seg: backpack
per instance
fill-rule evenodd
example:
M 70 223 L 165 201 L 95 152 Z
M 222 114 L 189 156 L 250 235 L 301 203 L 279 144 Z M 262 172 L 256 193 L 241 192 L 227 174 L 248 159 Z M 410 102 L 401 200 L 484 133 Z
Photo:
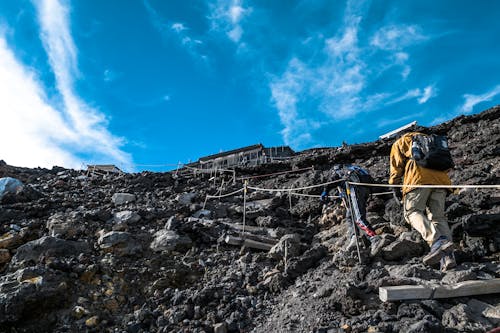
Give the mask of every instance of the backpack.
M 453 168 L 454 164 L 448 145 L 446 136 L 431 134 L 433 135 L 417 134 L 412 137 L 412 159 L 414 159 L 419 166 L 426 168 L 443 171 Z
M 348 171 L 349 177 L 348 175 L 349 180 L 356 182 L 367 183 L 374 183 L 374 181 L 372 177 L 368 172 L 368 171 L 358 166 L 354 165 L 347 165 L 346 167 Z

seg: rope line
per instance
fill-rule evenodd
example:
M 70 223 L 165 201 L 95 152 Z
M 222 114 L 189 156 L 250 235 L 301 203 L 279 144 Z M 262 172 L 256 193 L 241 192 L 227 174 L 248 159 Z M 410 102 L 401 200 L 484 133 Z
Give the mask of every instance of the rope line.
M 397 188 L 401 187 L 428 188 L 493 188 L 500 189 L 500 185 L 429 185 L 402 185 L 380 184 L 369 183 L 351 182 L 345 182 L 349 184 L 370 187 L 382 187 Z M 257 191 L 270 192 L 287 192 L 292 195 L 299 196 L 319 198 L 319 195 L 314 195 L 304 194 L 293 192 L 296 191 L 320 187 L 341 182 L 346 180 L 341 179 L 316 185 L 309 186 L 296 188 L 288 188 L 270 189 L 248 186 L 246 188 Z M 221 195 L 207 195 L 206 197 L 207 199 L 228 197 L 243 191 L 246 189 L 243 187 L 233 192 Z M 376 193 L 371 195 L 376 196 L 392 194 L 392 192 L 383 192 L 381 193 Z M 340 198 L 337 196 L 329 196 L 329 198 Z
M 297 196 L 308 197 L 315 198 L 319 198 L 322 196 L 318 195 L 303 194 L 301 193 L 291 192 L 290 194 Z M 335 199 L 340 198 L 340 196 L 328 196 L 329 199 Z M 391 194 L 393 193 L 391 192 L 390 192 Z
M 235 170 L 228 169 L 214 168 L 206 169 L 191 167 L 187 165 L 182 166 L 185 167 L 187 169 L 198 171 L 203 171 L 207 173 L 212 171 L 219 172 L 229 172 L 233 173 L 234 171 Z
M 495 188 L 500 189 L 500 185 L 444 185 L 416 185 L 418 184 L 412 185 L 380 184 L 370 183 L 350 182 L 346 182 L 353 185 L 365 186 L 370 187 L 375 187 L 398 188 L 406 187 L 417 188 L 471 188 Z
M 293 191 L 302 190 L 320 187 L 345 181 L 344 179 L 340 179 L 333 181 L 324 183 L 316 185 L 309 186 L 296 188 L 290 188 L 272 189 L 268 189 L 248 186 L 249 189 L 260 191 L 274 192 Z
M 268 174 L 254 176 L 244 177 L 240 177 L 236 179 L 240 180 L 245 180 L 259 178 L 265 177 L 282 174 L 297 172 L 307 170 L 314 170 L 314 167 L 307 167 L 309 168 L 305 168 L 294 170 L 289 170 L 281 172 L 272 173 Z
M 240 188 L 242 189 L 239 189 L 233 192 L 222 195 L 207 195 L 207 198 L 221 198 L 231 196 L 240 192 L 244 190 L 244 188 Z

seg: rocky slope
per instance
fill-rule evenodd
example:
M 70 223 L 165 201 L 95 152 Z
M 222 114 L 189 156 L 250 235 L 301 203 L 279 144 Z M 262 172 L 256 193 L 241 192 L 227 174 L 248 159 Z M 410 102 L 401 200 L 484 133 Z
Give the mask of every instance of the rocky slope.
M 0 203 L 0 332 L 413 332 L 485 332 L 496 327 L 500 321 L 500 294 L 434 300 L 381 302 L 378 297 L 379 286 L 436 282 L 452 285 L 466 280 L 486 280 L 500 277 L 500 195 L 498 189 L 477 190 L 463 189 L 447 197 L 446 210 L 459 250 L 456 255 L 460 266 L 446 273 L 424 266 L 420 259 L 429 248 L 403 220 L 400 208 L 390 195 L 374 196 L 369 200 L 368 217 L 379 233 L 387 235 L 389 243 L 378 257 L 371 258 L 364 252 L 364 264 L 358 264 L 356 254 L 342 252 L 346 232 L 342 210 L 333 204 L 324 215 L 318 197 L 322 187 L 309 188 L 298 192 L 307 196 L 289 195 L 288 191 L 259 191 L 251 188 L 273 189 L 306 187 L 331 181 L 331 166 L 335 163 L 356 163 L 367 168 L 378 182 L 387 183 L 389 152 L 393 139 L 337 148 L 313 149 L 299 153 L 291 160 L 236 170 L 236 182 L 228 175 L 196 174 L 189 170 L 179 172 L 101 175 L 59 168 L 49 170 L 20 168 L 0 162 L 0 177 L 15 177 L 25 184 L 21 192 L 5 194 Z M 500 106 L 477 115 L 457 118 L 432 129 L 448 135 L 456 165 L 451 174 L 453 184 L 500 184 Z M 232 195 L 207 199 L 206 195 L 236 192 Z M 243 186 L 246 176 L 250 188 L 244 198 Z M 240 237 L 256 241 L 237 246 Z M 267 244 L 270 250 L 255 249 L 254 244 Z

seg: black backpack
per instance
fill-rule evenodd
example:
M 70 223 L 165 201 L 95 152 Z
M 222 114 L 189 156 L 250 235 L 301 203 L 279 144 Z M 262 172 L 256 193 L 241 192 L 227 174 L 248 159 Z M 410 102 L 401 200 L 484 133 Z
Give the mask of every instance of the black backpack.
M 419 166 L 426 168 L 443 171 L 453 168 L 454 164 L 448 145 L 446 136 L 431 134 L 433 135 L 417 134 L 412 137 L 412 159 L 414 159 Z

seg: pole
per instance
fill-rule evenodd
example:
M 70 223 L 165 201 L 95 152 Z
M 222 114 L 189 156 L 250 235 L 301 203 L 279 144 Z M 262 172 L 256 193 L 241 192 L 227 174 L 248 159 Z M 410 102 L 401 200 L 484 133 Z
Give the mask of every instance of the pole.
M 346 198 L 342 196 L 342 199 L 347 209 L 349 210 L 351 218 L 351 222 L 353 226 L 354 236 L 356 241 L 356 245 L 359 263 L 362 264 L 362 262 L 359 245 L 357 227 L 355 221 L 354 222 L 355 216 L 352 207 L 350 199 L 350 190 L 347 182 L 346 181 L 345 185 L 345 189 L 346 189 L 345 193 L 347 196 L 347 200 Z M 339 192 L 342 191 L 340 187 L 339 188 Z
M 246 201 L 248 181 L 246 180 L 244 184 L 244 194 L 243 217 L 243 223 L 242 234 L 240 237 L 244 238 L 243 237 L 245 231 L 246 219 Z

